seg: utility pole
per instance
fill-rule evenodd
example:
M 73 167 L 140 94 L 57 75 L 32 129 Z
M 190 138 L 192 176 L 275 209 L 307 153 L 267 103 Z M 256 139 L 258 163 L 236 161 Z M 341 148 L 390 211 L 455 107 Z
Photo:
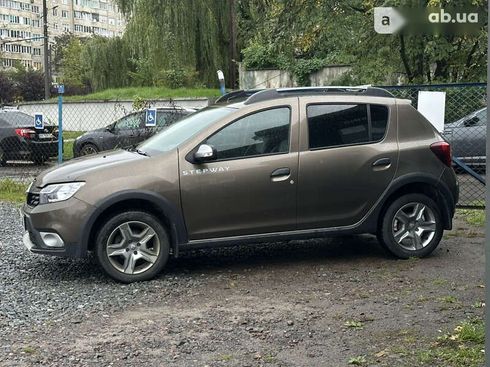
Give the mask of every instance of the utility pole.
M 231 89 L 235 89 L 236 85 L 236 42 L 237 34 L 236 36 L 237 31 L 236 18 L 236 11 L 235 0 L 229 0 L 229 38 L 230 36 L 229 43 L 229 55 L 230 59 L 229 62 L 229 78 L 228 78 L 230 85 Z
M 50 81 L 49 68 L 48 41 L 49 43 L 48 34 L 48 19 L 47 14 L 48 16 L 47 0 L 43 0 L 43 17 L 44 45 L 44 49 L 43 53 L 44 59 L 44 80 L 45 96 L 45 100 L 50 99 Z

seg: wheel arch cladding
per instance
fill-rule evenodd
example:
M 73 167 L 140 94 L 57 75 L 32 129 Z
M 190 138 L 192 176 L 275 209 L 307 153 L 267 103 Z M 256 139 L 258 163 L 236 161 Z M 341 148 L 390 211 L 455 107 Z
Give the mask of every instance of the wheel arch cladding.
M 95 244 L 95 238 L 101 226 L 112 214 L 126 210 L 139 210 L 147 212 L 154 215 L 166 228 L 168 232 L 171 247 L 175 256 L 177 255 L 178 245 L 187 243 L 188 239 L 187 232 L 182 214 L 179 208 L 162 196 L 150 191 L 138 191 L 129 190 L 115 193 L 106 198 L 101 202 L 96 204 L 96 208 L 87 219 L 82 226 L 81 239 L 80 241 L 83 253 L 94 248 Z
M 450 230 L 452 227 L 452 219 L 454 212 L 455 203 L 449 188 L 442 182 L 433 176 L 416 174 L 411 174 L 397 178 L 392 184 L 378 208 L 377 222 L 379 227 L 382 217 L 388 206 L 396 199 L 404 195 L 412 193 L 420 193 L 426 195 L 436 202 L 443 220 L 443 228 Z

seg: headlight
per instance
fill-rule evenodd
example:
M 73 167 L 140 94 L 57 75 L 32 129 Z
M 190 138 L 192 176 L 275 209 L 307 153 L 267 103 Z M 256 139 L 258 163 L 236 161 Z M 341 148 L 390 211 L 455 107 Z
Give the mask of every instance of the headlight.
M 57 202 L 66 200 L 72 197 L 85 183 L 83 182 L 72 182 L 70 183 L 54 184 L 44 187 L 40 192 L 39 204 L 43 204 Z

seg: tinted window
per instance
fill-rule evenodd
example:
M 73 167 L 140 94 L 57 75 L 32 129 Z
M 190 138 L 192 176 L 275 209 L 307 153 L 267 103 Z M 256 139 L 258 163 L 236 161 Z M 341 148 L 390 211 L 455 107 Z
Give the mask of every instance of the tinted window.
M 371 131 L 372 135 L 371 140 L 374 141 L 378 141 L 382 140 L 385 134 L 387 125 L 388 117 L 388 109 L 386 106 L 378 105 L 370 105 L 371 123 Z
M 367 105 L 312 105 L 307 108 L 309 135 L 309 144 L 311 149 L 361 143 L 369 141 L 369 135 L 367 113 Z
M 289 140 L 290 108 L 284 107 L 258 112 L 247 116 L 234 122 L 207 139 L 206 143 L 215 147 L 217 151 L 217 159 L 229 159 L 255 156 L 279 153 L 285 153 L 289 151 Z
M 0 125 L 5 126 L 9 125 L 15 127 L 29 127 L 34 126 L 34 117 L 21 112 L 14 111 L 16 112 L 0 112 Z M 48 123 L 47 118 L 45 123 Z
M 311 149 L 366 143 L 378 141 L 382 139 L 385 135 L 388 118 L 388 109 L 386 106 L 361 104 L 357 105 L 345 104 L 339 105 L 326 104 L 322 105 L 311 105 L 307 107 L 307 111 L 309 132 L 309 145 Z M 368 118 L 368 110 L 370 110 L 370 121 Z

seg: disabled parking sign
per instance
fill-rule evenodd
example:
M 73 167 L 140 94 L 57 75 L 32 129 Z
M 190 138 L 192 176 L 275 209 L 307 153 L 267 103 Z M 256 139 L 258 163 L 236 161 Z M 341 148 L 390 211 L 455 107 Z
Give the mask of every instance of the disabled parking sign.
M 146 117 L 145 122 L 146 120 L 146 126 L 150 127 L 155 126 L 156 126 L 156 118 L 157 112 L 156 108 L 148 108 L 146 112 Z
M 35 129 L 44 129 L 44 121 L 43 114 L 39 113 L 36 113 L 34 117 L 34 125 Z

